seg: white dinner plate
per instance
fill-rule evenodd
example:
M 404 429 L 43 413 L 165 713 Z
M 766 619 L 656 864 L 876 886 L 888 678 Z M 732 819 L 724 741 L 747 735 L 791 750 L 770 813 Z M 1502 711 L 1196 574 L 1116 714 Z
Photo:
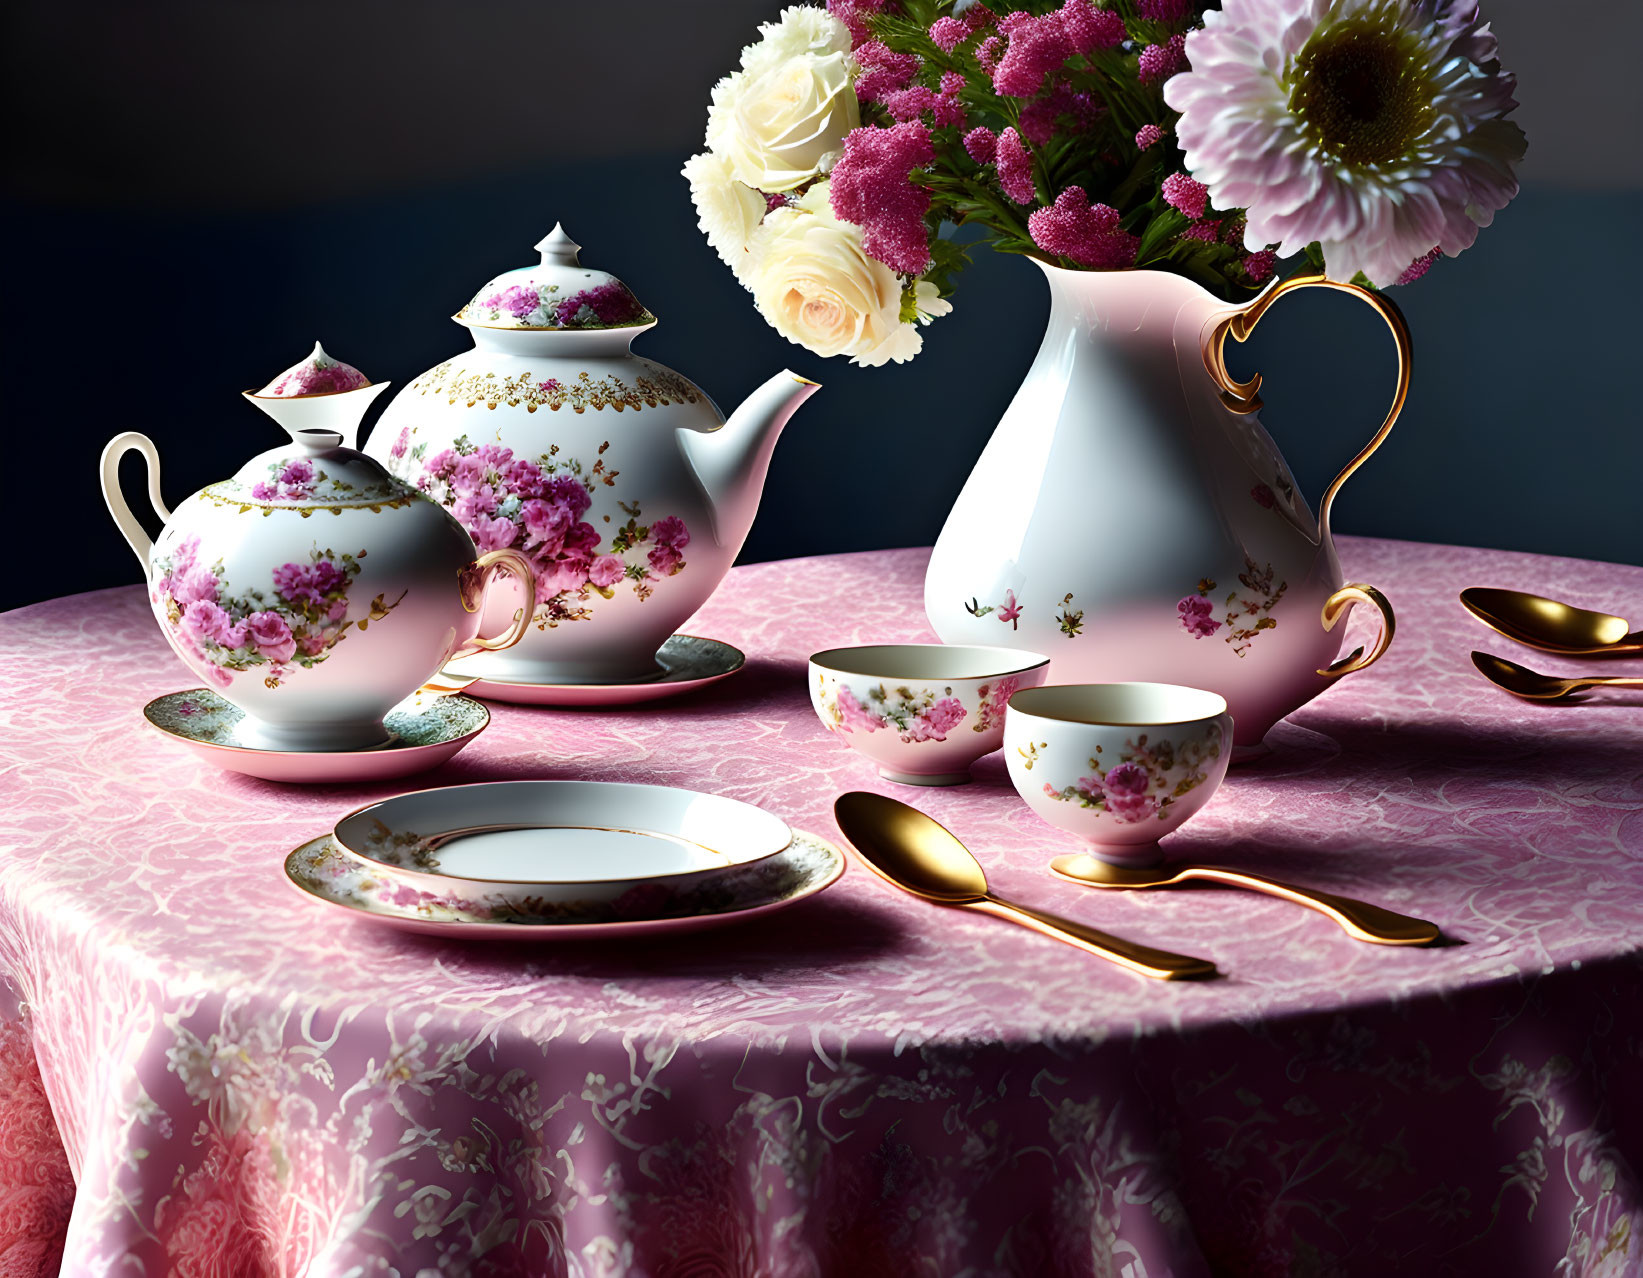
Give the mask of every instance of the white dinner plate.
M 790 844 L 793 832 L 781 818 L 739 800 L 670 787 L 594 781 L 514 781 L 439 788 L 405 794 L 371 804 L 339 819 L 332 833 L 337 845 L 370 864 L 379 876 L 407 888 L 489 909 L 502 901 L 524 902 L 614 900 L 642 886 L 681 888 L 691 881 L 722 875 L 778 853 Z
M 728 874 L 676 884 L 643 884 L 623 897 L 608 899 L 472 903 L 410 888 L 379 875 L 376 868 L 338 847 L 329 834 L 308 842 L 290 852 L 284 862 L 286 880 L 307 898 L 404 931 L 464 940 L 578 940 L 651 937 L 704 929 L 758 917 L 792 905 L 827 888 L 843 875 L 847 863 L 838 847 L 805 831 L 795 831 L 788 846 L 774 855 L 743 865 Z

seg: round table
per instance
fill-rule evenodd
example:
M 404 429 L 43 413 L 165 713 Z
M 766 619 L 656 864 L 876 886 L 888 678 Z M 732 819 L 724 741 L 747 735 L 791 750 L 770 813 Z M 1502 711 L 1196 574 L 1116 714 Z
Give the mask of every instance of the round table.
M 1050 877 L 1046 862 L 1067 844 L 1016 799 L 997 754 L 977 764 L 973 785 L 929 791 L 891 785 L 824 732 L 806 701 L 805 656 L 833 644 L 928 638 L 919 604 L 926 551 L 902 550 L 740 567 L 689 627 L 747 651 L 746 671 L 698 695 L 610 712 L 495 706 L 491 729 L 438 772 L 372 787 L 292 788 L 213 771 L 141 723 L 144 701 L 187 684 L 135 587 L 56 600 L 1 617 L 0 1108 L 0 1268 L 110 1274 L 932 1275 L 1625 1274 L 1643 1268 L 1643 699 L 1619 693 L 1579 706 L 1528 705 L 1488 686 L 1469 664 L 1470 648 L 1524 655 L 1467 617 L 1454 597 L 1467 584 L 1508 584 L 1635 617 L 1643 607 L 1643 568 L 1343 537 L 1347 574 L 1382 584 L 1401 621 L 1391 654 L 1280 724 L 1271 756 L 1235 771 L 1171 849 L 1361 897 L 1439 922 L 1450 943 L 1414 951 L 1358 944 L 1321 915 L 1261 895 L 1217 889 L 1104 894 Z M 1154 983 L 1007 923 L 919 903 L 854 866 L 832 890 L 779 915 L 662 944 L 468 944 L 407 936 L 300 899 L 282 880 L 282 856 L 361 802 L 405 788 L 525 777 L 635 780 L 703 789 L 754 802 L 833 840 L 832 799 L 860 787 L 912 800 L 967 840 L 1001 891 L 1157 946 L 1213 957 L 1226 976 L 1210 983 Z M 1536 654 L 1538 669 L 1588 668 Z

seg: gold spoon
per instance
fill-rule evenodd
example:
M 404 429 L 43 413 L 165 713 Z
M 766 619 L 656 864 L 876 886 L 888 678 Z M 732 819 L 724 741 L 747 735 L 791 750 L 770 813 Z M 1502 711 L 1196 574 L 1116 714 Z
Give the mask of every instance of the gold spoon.
M 1473 663 L 1484 677 L 1510 693 L 1529 700 L 1551 701 L 1565 698 L 1578 691 L 1602 687 L 1643 687 L 1643 678 L 1611 676 L 1566 678 L 1541 674 L 1500 657 L 1474 650 L 1471 655 Z
M 1214 963 L 1137 944 L 1081 924 L 1001 899 L 989 891 L 983 868 L 957 838 L 931 817 L 897 800 L 869 792 L 847 792 L 835 801 L 835 817 L 842 832 L 871 870 L 895 886 L 935 904 L 979 910 L 1029 927 L 1146 976 L 1167 980 L 1215 976 Z
M 1061 877 L 1100 888 L 1135 889 L 1163 887 L 1194 879 L 1210 881 L 1269 894 L 1313 908 L 1334 920 L 1354 939 L 1384 945 L 1431 945 L 1441 938 L 1440 928 L 1430 922 L 1399 914 L 1359 900 L 1295 886 L 1241 871 L 1194 865 L 1135 868 L 1115 866 L 1087 854 L 1058 856 L 1051 863 L 1052 870 Z
M 1624 618 L 1578 608 L 1536 595 L 1505 589 L 1470 587 L 1461 592 L 1460 601 L 1470 613 L 1500 633 L 1523 644 L 1545 651 L 1570 655 L 1628 654 L 1643 653 L 1643 631 L 1629 633 L 1631 624 Z

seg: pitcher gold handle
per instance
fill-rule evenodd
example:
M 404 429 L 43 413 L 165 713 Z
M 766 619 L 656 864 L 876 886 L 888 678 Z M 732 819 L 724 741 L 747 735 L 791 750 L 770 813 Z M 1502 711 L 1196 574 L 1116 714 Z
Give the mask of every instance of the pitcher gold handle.
M 1332 680 L 1366 668 L 1384 655 L 1394 636 L 1396 623 L 1394 612 L 1388 599 L 1374 587 L 1363 583 L 1347 583 L 1331 594 L 1323 605 L 1321 619 L 1325 632 L 1333 630 L 1355 603 L 1366 603 L 1378 609 L 1381 620 L 1381 628 L 1374 647 L 1366 654 L 1361 646 L 1347 656 L 1317 671 L 1319 675 Z
M 1328 487 L 1319 506 L 1318 521 L 1322 535 L 1328 536 L 1330 510 L 1336 494 L 1347 479 L 1381 446 L 1401 413 L 1407 398 L 1412 370 L 1412 345 L 1407 326 L 1397 304 L 1381 293 L 1316 274 L 1296 276 L 1280 281 L 1246 306 L 1219 321 L 1210 330 L 1205 342 L 1205 360 L 1209 373 L 1218 386 L 1223 404 L 1234 413 L 1247 414 L 1258 410 L 1262 404 L 1258 391 L 1262 379 L 1258 373 L 1242 384 L 1231 377 L 1224 363 L 1224 342 L 1229 335 L 1241 343 L 1247 339 L 1269 307 L 1284 294 L 1311 287 L 1320 287 L 1346 293 L 1370 305 L 1389 327 L 1397 348 L 1397 382 L 1390 410 L 1370 441 L 1354 456 Z
M 458 646 L 446 659 L 447 664 L 460 658 L 511 647 L 523 638 L 534 614 L 536 599 L 535 577 L 529 561 L 519 552 L 511 550 L 495 550 L 481 555 L 462 572 L 458 585 L 463 607 L 470 614 L 480 610 L 494 578 L 498 573 L 507 573 L 519 580 L 526 594 L 523 606 L 515 611 L 507 627 L 500 635 L 489 637 L 478 635 Z M 459 692 L 476 681 L 478 677 L 453 672 L 442 668 L 420 691 L 437 697 Z

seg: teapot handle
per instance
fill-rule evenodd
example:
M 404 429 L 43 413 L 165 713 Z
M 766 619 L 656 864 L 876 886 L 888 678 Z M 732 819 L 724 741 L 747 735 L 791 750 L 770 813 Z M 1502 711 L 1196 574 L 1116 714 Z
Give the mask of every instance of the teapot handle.
M 147 464 L 148 496 L 154 510 L 163 523 L 170 521 L 171 514 L 163 502 L 160 489 L 160 464 L 156 446 L 148 437 L 138 432 L 126 432 L 112 439 L 103 451 L 100 464 L 102 492 L 114 521 L 147 571 L 152 550 L 152 542 L 134 515 L 125 499 L 120 485 L 119 462 L 127 451 L 141 452 Z
M 476 636 L 457 647 L 446 659 L 446 663 L 482 652 L 505 649 L 519 642 L 524 636 L 534 614 L 536 601 L 535 575 L 528 560 L 516 550 L 495 550 L 481 555 L 462 572 L 459 588 L 463 609 L 471 614 L 479 611 L 497 573 L 502 572 L 512 575 L 522 584 L 525 594 L 524 606 L 516 611 L 503 633 L 494 637 Z M 478 677 L 459 674 L 442 669 L 421 690 L 438 697 L 458 692 L 475 682 Z
M 1230 377 L 1224 362 L 1224 343 L 1228 334 L 1241 343 L 1247 339 L 1269 307 L 1281 296 L 1304 288 L 1321 287 L 1343 292 L 1361 299 L 1378 313 L 1391 331 L 1397 350 L 1397 382 L 1390 410 L 1371 440 L 1353 457 L 1327 488 L 1319 507 L 1318 520 L 1321 533 L 1327 538 L 1332 501 L 1346 480 L 1381 446 L 1401 413 L 1407 398 L 1412 370 L 1412 345 L 1407 325 L 1396 303 L 1383 294 L 1317 274 L 1294 276 L 1277 283 L 1246 306 L 1219 320 L 1207 335 L 1204 354 L 1209 373 L 1219 387 L 1222 404 L 1237 415 L 1255 412 L 1263 405 L 1258 390 L 1262 380 L 1258 373 L 1243 384 Z

